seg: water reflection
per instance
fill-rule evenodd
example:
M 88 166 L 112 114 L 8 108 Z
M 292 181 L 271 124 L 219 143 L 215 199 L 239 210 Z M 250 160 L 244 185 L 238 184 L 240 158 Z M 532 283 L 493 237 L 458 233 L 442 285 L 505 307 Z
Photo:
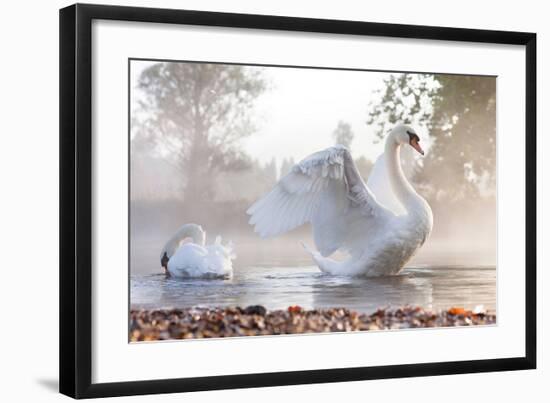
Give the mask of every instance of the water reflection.
M 163 275 L 137 275 L 131 277 L 131 305 L 135 308 L 185 307 L 196 306 L 243 306 L 261 304 L 270 309 L 283 309 L 291 305 L 298 305 L 307 308 L 345 307 L 368 313 L 383 306 L 419 305 L 429 309 L 445 309 L 451 306 L 462 306 L 470 309 L 480 304 L 489 309 L 496 309 L 496 272 L 494 267 L 421 267 L 407 268 L 398 276 L 373 278 L 360 278 L 332 277 L 321 274 L 317 268 L 312 266 L 298 267 L 256 267 L 236 268 L 233 280 L 209 280 L 191 279 L 187 280 L 167 278 Z
M 432 285 L 427 279 L 415 277 L 409 273 L 396 276 L 369 278 L 336 278 L 313 285 L 313 306 L 321 308 L 335 306 L 341 300 L 340 306 L 363 311 L 367 305 L 373 310 L 379 307 L 412 304 L 421 305 L 432 309 Z

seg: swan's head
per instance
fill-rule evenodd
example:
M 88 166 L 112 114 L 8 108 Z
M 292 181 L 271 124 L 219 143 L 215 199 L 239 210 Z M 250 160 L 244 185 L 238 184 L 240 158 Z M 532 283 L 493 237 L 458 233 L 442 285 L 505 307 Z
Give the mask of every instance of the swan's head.
M 166 251 L 163 251 L 161 258 L 161 267 L 163 268 L 165 273 L 168 273 L 168 265 L 169 259 L 168 255 Z
M 160 259 L 161 265 L 167 273 L 167 266 L 170 259 L 175 252 L 183 243 L 192 242 L 201 246 L 205 246 L 206 237 L 206 233 L 200 225 L 194 224 L 186 224 L 181 227 L 178 230 L 166 244 L 161 252 Z
M 407 144 L 409 145 L 422 155 L 424 155 L 424 152 L 419 143 L 420 139 L 416 132 L 413 128 L 408 125 L 403 124 L 399 124 L 391 131 L 390 136 L 399 144 Z

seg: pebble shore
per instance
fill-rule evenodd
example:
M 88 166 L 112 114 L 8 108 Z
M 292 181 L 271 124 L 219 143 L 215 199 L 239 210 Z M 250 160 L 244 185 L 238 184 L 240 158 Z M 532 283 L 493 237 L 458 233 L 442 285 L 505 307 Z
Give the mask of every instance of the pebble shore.
M 427 311 L 419 307 L 406 306 L 394 309 L 379 309 L 371 314 L 363 314 L 344 308 L 319 309 L 305 310 L 298 306 L 291 306 L 284 310 L 268 311 L 261 305 L 247 307 L 166 309 L 150 310 L 130 310 L 130 338 L 131 342 L 182 339 L 210 338 L 308 333 L 361 331 L 419 328 L 487 325 L 496 324 L 496 314 L 483 311 L 471 311 L 456 307 L 438 312 Z

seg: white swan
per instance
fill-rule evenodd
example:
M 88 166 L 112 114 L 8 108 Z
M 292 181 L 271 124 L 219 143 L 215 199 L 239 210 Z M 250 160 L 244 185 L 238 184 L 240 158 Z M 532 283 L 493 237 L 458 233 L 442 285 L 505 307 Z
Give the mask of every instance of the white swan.
M 219 236 L 216 239 L 215 243 L 210 245 L 205 245 L 206 235 L 202 227 L 196 224 L 186 224 L 179 228 L 175 235 L 167 242 L 161 252 L 161 265 L 169 276 L 184 278 L 231 278 L 233 273 L 232 264 L 232 259 L 236 257 L 234 256 L 232 244 L 223 245 Z
M 366 185 L 361 177 L 348 150 L 340 145 L 312 154 L 294 166 L 289 174 L 283 177 L 270 192 L 252 205 L 247 212 L 251 217 L 249 222 L 262 237 L 277 236 L 307 222 L 311 223 L 315 245 L 319 251 L 309 251 L 317 265 L 323 272 L 336 275 L 364 276 L 396 275 L 423 244 L 431 232 L 433 221 L 431 207 L 414 189 L 403 174 L 400 161 L 400 147 L 407 143 L 423 155 L 418 136 L 412 128 L 406 125 L 398 125 L 391 132 L 386 140 L 384 153 L 378 159 Z M 350 257 L 339 262 L 328 257 L 337 250 L 347 251 Z

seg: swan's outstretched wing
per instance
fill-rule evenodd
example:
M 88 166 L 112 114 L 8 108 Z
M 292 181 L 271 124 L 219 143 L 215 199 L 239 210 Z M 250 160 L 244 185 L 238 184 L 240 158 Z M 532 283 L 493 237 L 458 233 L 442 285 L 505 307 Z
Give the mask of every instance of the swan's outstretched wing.
M 397 198 L 390 185 L 388 173 L 385 164 L 385 157 L 382 153 L 377 159 L 369 175 L 367 186 L 374 195 L 379 203 L 383 205 L 397 215 L 405 213 L 406 211 Z
M 357 239 L 358 234 L 364 235 L 375 221 L 386 219 L 394 214 L 378 203 L 373 194 L 364 183 L 348 150 L 342 146 L 335 146 L 311 155 L 294 166 L 289 174 L 283 177 L 270 192 L 250 207 L 247 212 L 251 217 L 249 222 L 262 237 L 269 237 L 278 235 L 293 229 L 307 222 L 312 224 L 316 246 L 323 256 L 328 256 L 339 248 L 354 249 L 353 241 Z

